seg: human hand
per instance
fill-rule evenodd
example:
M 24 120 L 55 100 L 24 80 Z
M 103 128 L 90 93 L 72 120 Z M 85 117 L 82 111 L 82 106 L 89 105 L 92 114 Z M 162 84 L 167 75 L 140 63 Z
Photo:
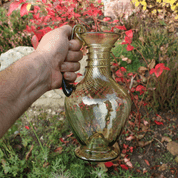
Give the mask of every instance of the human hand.
M 68 25 L 66 25 L 59 28 L 53 30 L 44 35 L 39 44 L 36 50 L 37 52 L 41 53 L 49 71 L 49 90 L 52 89 L 60 88 L 62 83 L 62 76 L 61 72 L 64 72 L 64 77 L 67 81 L 72 82 L 74 82 L 77 76 L 78 75 L 74 73 L 80 68 L 80 64 L 78 61 L 82 59 L 83 55 L 80 49 L 82 46 L 82 42 L 77 39 L 75 39 L 69 40 L 72 32 L 72 28 Z

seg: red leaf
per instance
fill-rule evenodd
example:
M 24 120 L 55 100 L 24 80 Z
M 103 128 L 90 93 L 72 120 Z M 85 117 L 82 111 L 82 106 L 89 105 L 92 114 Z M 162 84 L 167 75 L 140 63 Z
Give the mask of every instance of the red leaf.
M 106 17 L 102 20 L 104 21 L 108 21 L 112 18 L 109 17 Z
M 46 3 L 46 0 L 42 0 L 43 3 Z
M 43 36 L 47 33 L 52 30 L 50 27 L 47 27 L 41 30 L 43 32 Z
M 112 63 L 112 65 L 117 67 L 118 65 L 118 63 Z
M 45 31 L 44 29 L 42 30 L 35 31 L 35 29 L 33 32 L 36 36 L 39 42 L 44 35 Z
M 130 38 L 126 36 L 125 37 L 125 43 L 127 44 L 131 44 L 132 42 L 131 38 Z
M 120 78 L 115 78 L 115 81 L 118 82 L 123 82 L 123 78 L 122 77 Z
M 77 73 L 77 77 L 82 76 L 84 76 L 80 73 Z
M 55 149 L 54 152 L 56 152 L 61 153 L 63 148 L 61 147 L 59 147 Z
M 157 78 L 162 74 L 163 70 L 164 69 L 160 67 L 156 69 L 156 67 L 154 72 Z
M 62 139 L 64 138 L 59 138 L 59 140 L 63 143 L 64 143 L 66 142 Z
M 126 154 L 127 152 L 126 148 L 125 150 L 124 148 L 122 151 L 123 154 Z
M 126 149 L 127 149 L 129 145 L 123 144 L 123 148 Z
M 167 67 L 165 67 L 164 63 L 160 63 L 156 65 L 155 68 L 154 68 L 150 70 L 150 75 L 154 73 L 155 73 L 155 74 L 157 78 L 162 74 L 163 70 L 171 70 Z
M 115 26 L 115 28 L 117 28 L 121 30 L 127 30 L 125 26 Z
M 141 95 L 145 92 L 143 91 L 146 91 L 146 87 L 142 86 L 143 85 L 139 85 L 136 87 L 136 91 L 140 92 L 140 96 Z
M 127 70 L 123 67 L 120 68 L 122 72 L 126 72 Z
M 168 67 L 164 67 L 164 70 L 170 70 L 170 68 Z
M 105 165 L 107 167 L 112 167 L 113 165 L 113 163 L 111 162 L 106 162 Z
M 25 126 L 25 127 L 28 131 L 30 129 L 29 126 Z
M 122 164 L 121 163 L 120 167 L 125 170 L 128 170 L 129 169 L 126 165 Z
M 165 66 L 164 63 L 160 63 L 156 65 L 155 68 L 155 69 L 162 68 L 162 70 Z
M 36 14 L 38 15 L 33 15 L 33 18 L 36 20 L 38 20 L 40 15 L 40 13 Z M 48 16 L 47 15 L 47 17 L 48 17 Z
M 158 125 L 164 125 L 163 122 L 161 122 L 154 120 L 154 122 Z
M 129 46 L 128 44 L 126 49 L 128 50 L 126 51 L 131 51 L 135 48 L 129 44 Z
M 126 75 L 130 76 L 133 76 L 133 73 L 129 73 Z
M 144 159 L 145 163 L 149 166 L 150 166 L 150 164 L 148 160 Z
M 76 85 L 79 83 L 77 82 L 72 83 L 75 85 Z
M 115 20 L 111 23 L 115 23 L 119 22 L 119 20 Z
M 76 18 L 81 17 L 81 15 L 77 13 L 74 13 L 74 17 Z
M 20 13 L 21 17 L 25 15 L 28 15 L 29 11 L 28 12 L 27 7 L 28 3 L 23 3 L 25 4 L 22 4 L 20 11 Z
M 39 11 L 37 10 L 40 10 L 40 7 L 38 6 L 34 6 L 34 12 L 35 14 Z
M 155 71 L 154 67 L 153 69 L 151 69 L 149 73 L 150 73 L 151 76 Z
M 123 77 L 123 75 L 120 70 L 117 70 L 115 74 L 119 77 Z
M 26 26 L 26 27 L 25 31 L 30 32 L 32 32 L 31 28 L 27 25 Z
M 162 119 L 162 117 L 158 114 L 156 114 L 156 116 Z
M 133 38 L 133 34 L 132 30 L 129 30 L 124 33 L 131 39 Z
M 133 151 L 133 147 L 129 147 L 131 154 Z
M 39 43 L 38 39 L 36 35 L 33 35 L 32 39 L 31 40 L 32 46 L 33 44 L 34 49 L 36 49 Z
M 142 105 L 146 106 L 149 104 L 144 102 L 144 104 Z
M 74 134 L 72 132 L 71 134 L 67 135 L 67 137 L 70 137 Z
M 8 16 L 11 15 L 12 12 L 19 7 L 20 3 L 21 2 L 12 2 L 10 5 L 10 7 L 8 11 L 8 15 L 7 13 Z
M 131 92 L 135 92 L 135 88 L 133 86 L 131 89 Z

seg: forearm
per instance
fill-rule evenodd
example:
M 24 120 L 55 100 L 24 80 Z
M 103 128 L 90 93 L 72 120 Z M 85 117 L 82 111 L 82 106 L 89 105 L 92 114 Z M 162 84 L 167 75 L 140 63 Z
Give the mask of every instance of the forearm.
M 33 53 L 21 59 L 0 73 L 0 137 L 4 136 L 3 135 L 11 126 L 28 108 L 31 104 L 49 89 L 49 73 L 48 69 L 46 65 L 42 59 L 42 55 L 34 51 Z

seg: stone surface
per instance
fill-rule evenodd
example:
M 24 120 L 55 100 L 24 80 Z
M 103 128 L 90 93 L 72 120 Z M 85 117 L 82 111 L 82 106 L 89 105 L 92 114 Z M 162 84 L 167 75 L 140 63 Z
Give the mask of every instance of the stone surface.
M 33 52 L 34 50 L 34 48 L 32 47 L 22 46 L 20 46 L 9 50 L 6 52 L 1 54 L 0 59 L 0 71 L 8 67 L 8 66 L 24 56 L 25 56 Z
M 109 0 L 111 1 L 107 1 L 105 4 L 104 10 L 104 14 L 105 16 L 109 16 L 113 18 L 113 19 L 117 19 L 118 17 L 124 13 L 125 13 L 125 18 L 129 18 L 127 17 L 132 14 L 131 3 L 130 5 L 130 0 Z
M 176 154 L 178 157 L 178 143 L 173 141 L 169 142 L 167 145 L 167 149 L 171 154 L 175 156 Z
M 32 105 L 33 108 L 50 108 L 55 109 L 62 108 L 64 107 L 64 103 L 65 95 L 64 95 L 62 90 L 60 89 L 55 89 L 57 90 L 52 90 L 47 92 L 34 102 Z M 0 71 L 6 68 L 14 62 L 26 55 L 27 55 L 34 51 L 34 48 L 30 47 L 27 47 L 21 46 L 9 50 L 1 55 L 0 58 L 0 62 L 1 66 L 0 67 Z M 81 81 L 84 75 L 85 69 L 86 64 L 86 60 L 87 56 L 84 56 L 82 60 L 80 62 L 80 70 L 76 72 L 79 73 L 81 73 L 83 76 L 81 76 L 77 78 L 76 82 L 80 82 Z

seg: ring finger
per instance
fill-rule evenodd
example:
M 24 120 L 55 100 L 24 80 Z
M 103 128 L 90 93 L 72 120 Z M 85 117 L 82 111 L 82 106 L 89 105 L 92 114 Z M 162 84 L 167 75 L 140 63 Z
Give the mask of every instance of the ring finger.
M 75 72 L 79 70 L 80 68 L 80 63 L 78 62 L 64 62 L 61 66 L 61 72 Z

